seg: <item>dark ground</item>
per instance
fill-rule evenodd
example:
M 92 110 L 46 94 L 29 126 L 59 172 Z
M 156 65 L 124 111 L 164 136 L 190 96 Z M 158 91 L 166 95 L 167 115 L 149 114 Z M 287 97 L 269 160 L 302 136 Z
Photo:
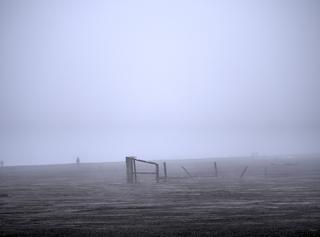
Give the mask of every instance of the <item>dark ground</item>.
M 18 167 L 5 167 L 0 170 L 0 236 L 320 236 L 320 159 L 243 158 L 235 159 L 228 158 L 224 159 L 216 159 L 219 169 L 219 178 L 198 176 L 212 176 L 213 160 L 207 159 L 199 160 L 167 161 L 169 177 L 182 177 L 169 179 L 167 183 L 156 184 L 151 176 L 139 178 L 139 184 L 129 185 L 125 183 L 125 171 L 124 162 L 96 164 L 64 165 Z M 196 178 L 182 178 L 185 174 L 181 168 L 183 164 Z M 242 180 L 238 178 L 245 165 L 250 167 Z M 147 171 L 147 167 L 138 166 L 140 170 Z

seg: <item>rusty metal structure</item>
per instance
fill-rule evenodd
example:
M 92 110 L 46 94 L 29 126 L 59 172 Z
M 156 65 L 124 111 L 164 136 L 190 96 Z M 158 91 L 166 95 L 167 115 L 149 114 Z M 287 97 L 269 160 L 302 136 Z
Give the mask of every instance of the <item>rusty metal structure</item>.
M 137 183 L 137 175 L 140 174 L 147 174 L 151 175 L 154 174 L 156 182 L 159 183 L 161 178 L 162 179 L 165 181 L 167 181 L 167 172 L 166 165 L 165 161 L 163 164 L 164 172 L 164 177 L 160 177 L 160 175 L 159 164 L 155 162 L 138 159 L 134 156 L 130 156 L 126 157 L 126 167 L 127 183 L 133 184 L 131 183 Z M 153 172 L 138 172 L 137 169 L 136 162 L 140 162 L 149 164 L 155 166 L 155 171 Z

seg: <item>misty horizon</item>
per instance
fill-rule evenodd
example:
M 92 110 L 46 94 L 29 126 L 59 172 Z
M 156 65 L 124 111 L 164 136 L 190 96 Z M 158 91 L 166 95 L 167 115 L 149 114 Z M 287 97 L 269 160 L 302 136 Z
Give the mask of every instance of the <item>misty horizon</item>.
M 123 161 L 126 154 L 148 159 L 193 158 L 223 156 L 248 156 L 254 151 L 262 155 L 308 153 L 320 153 L 320 78 L 320 3 L 316 1 L 160 1 L 19 1 L 0 1 L 0 159 L 7 165 L 72 163 L 78 155 L 83 162 Z

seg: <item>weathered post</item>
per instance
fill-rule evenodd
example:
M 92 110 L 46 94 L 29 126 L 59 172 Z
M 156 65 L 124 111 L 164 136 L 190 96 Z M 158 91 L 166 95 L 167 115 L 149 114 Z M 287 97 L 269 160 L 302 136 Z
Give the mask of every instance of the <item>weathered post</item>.
M 240 178 L 242 178 L 246 172 L 248 168 L 248 166 L 246 166 L 242 172 L 240 176 Z
M 159 175 L 159 165 L 158 164 L 154 165 L 156 166 L 156 182 L 159 183 L 160 176 Z
M 132 157 L 126 157 L 126 163 L 127 179 L 127 183 L 128 183 L 132 184 L 133 182 L 133 162 L 132 162 L 134 158 Z
M 215 161 L 214 163 L 215 177 L 218 177 L 218 171 L 217 164 Z
M 76 159 L 76 164 L 79 165 L 80 163 L 80 158 L 78 156 Z
M 167 181 L 167 173 L 166 162 L 163 162 L 164 174 L 164 181 Z
M 185 167 L 182 166 L 181 168 L 183 169 L 190 178 L 192 178 L 192 176 Z
M 2 169 L 4 167 L 4 163 L 1 159 L 0 164 Z

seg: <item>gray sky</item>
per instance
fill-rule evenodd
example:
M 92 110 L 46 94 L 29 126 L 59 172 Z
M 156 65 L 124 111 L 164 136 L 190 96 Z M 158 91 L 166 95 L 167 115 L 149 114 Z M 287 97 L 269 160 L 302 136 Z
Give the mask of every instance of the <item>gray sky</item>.
M 320 22 L 320 2 L 316 0 L 222 1 L 185 0 L 79 1 L 64 1 L 0 0 L 0 157 L 7 165 L 26 164 L 65 163 L 74 162 L 76 155 L 84 161 L 101 161 L 122 160 L 127 153 L 148 159 L 241 155 L 246 155 L 256 151 L 262 154 L 320 152 Z

